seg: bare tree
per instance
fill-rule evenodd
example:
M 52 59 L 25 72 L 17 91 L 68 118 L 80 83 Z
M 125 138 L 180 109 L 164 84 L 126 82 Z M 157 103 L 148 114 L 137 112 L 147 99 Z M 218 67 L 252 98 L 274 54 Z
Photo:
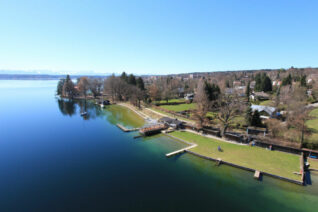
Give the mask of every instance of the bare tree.
M 87 77 L 81 77 L 79 80 L 78 85 L 77 83 L 80 94 L 84 95 L 84 96 L 86 100 L 86 96 L 89 89 L 89 82 Z
M 287 130 L 285 125 L 280 121 L 276 119 L 268 119 L 266 122 L 267 126 L 272 137 L 276 138 L 277 137 L 283 136 L 282 132 L 286 131 Z
M 198 128 L 202 128 L 203 124 L 208 120 L 206 116 L 207 113 L 210 108 L 211 104 L 208 98 L 205 88 L 205 84 L 204 80 L 200 80 L 198 86 L 194 101 L 196 102 L 196 109 L 194 113 L 194 116 L 197 121 L 197 124 Z
M 232 120 L 242 111 L 243 111 L 244 105 L 244 103 L 239 101 L 239 99 L 237 95 L 236 94 L 230 95 L 221 94 L 219 100 L 218 99 L 219 112 L 217 116 L 217 117 L 223 125 L 221 133 L 223 137 Z
M 89 88 L 90 90 L 93 94 L 95 98 L 101 94 L 102 85 L 102 81 L 99 79 L 89 79 Z
M 305 123 L 309 118 L 309 110 L 305 107 L 306 105 L 306 100 L 307 98 L 306 93 L 306 89 L 305 88 L 298 85 L 294 85 L 292 91 L 291 95 L 287 102 L 288 104 L 288 117 L 287 121 L 289 128 L 290 128 L 294 129 L 297 133 L 297 140 L 301 142 L 302 146 L 304 142 L 304 136 L 309 133 L 308 128 L 307 128 Z
M 153 84 L 149 87 L 148 91 L 149 89 L 149 95 L 152 101 L 160 100 L 161 98 L 160 92 L 158 88 L 155 84 Z

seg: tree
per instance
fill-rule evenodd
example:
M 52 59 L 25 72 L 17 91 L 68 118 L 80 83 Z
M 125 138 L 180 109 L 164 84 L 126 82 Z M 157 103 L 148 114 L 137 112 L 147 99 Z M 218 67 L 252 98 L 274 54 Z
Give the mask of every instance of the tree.
M 255 110 L 252 117 L 251 124 L 253 126 L 258 127 L 262 127 L 262 124 L 259 112 L 256 110 Z
M 272 91 L 272 83 L 271 79 L 267 76 L 264 76 L 264 77 L 262 81 L 262 91 L 267 92 Z
M 132 74 L 130 74 L 128 78 L 128 84 L 135 85 L 136 85 L 136 79 L 134 75 Z
M 126 82 L 128 82 L 128 77 L 126 73 L 124 72 L 123 72 L 120 78 Z
M 89 89 L 89 85 L 88 78 L 86 77 L 81 77 L 80 79 L 79 77 L 78 87 L 80 94 L 84 95 L 84 96 L 86 100 L 86 96 Z
M 286 127 L 284 127 L 282 123 L 280 123 L 282 122 L 276 119 L 268 119 L 266 122 L 268 128 L 271 135 L 275 138 L 275 137 L 279 137 L 282 133 L 282 132 L 286 131 Z
M 140 77 L 138 78 L 136 83 L 138 88 L 143 91 L 145 90 L 144 82 L 142 78 Z
M 306 79 L 306 75 L 302 75 L 300 79 L 300 86 L 305 87 L 307 86 Z
M 74 84 L 70 78 L 70 77 L 71 76 L 67 75 L 65 82 L 63 86 L 63 93 L 62 91 L 63 96 L 73 99 L 73 98 L 76 94 L 76 91 L 74 87 Z
M 290 98 L 288 98 L 287 103 L 288 107 L 287 108 L 288 114 L 287 123 L 289 128 L 291 128 L 297 132 L 296 139 L 296 140 L 300 141 L 302 147 L 304 143 L 304 135 L 309 133 L 308 128 L 307 128 L 305 123 L 309 118 L 309 112 L 307 108 L 305 107 L 306 105 L 306 88 L 302 87 L 299 85 L 294 85 L 292 89 L 292 92 Z
M 250 96 L 250 81 L 248 81 L 248 83 L 246 87 L 246 97 L 248 102 L 249 102 Z
M 245 115 L 245 120 L 247 125 L 250 126 L 252 125 L 252 121 L 253 113 L 251 106 L 249 105 L 246 110 Z
M 292 78 L 290 73 L 288 76 L 284 78 L 282 82 L 282 86 L 291 85 L 292 83 Z
M 237 95 L 228 95 L 222 94 L 218 100 L 219 112 L 217 116 L 218 120 L 219 119 L 223 126 L 222 125 L 222 130 L 221 132 L 222 136 L 224 135 L 231 122 L 236 116 L 236 115 L 242 111 L 242 104 L 241 104 Z
M 263 91 L 265 92 L 272 91 L 272 82 L 270 78 L 264 73 L 262 74 L 258 73 L 256 76 L 255 81 L 256 82 L 255 87 L 255 91 Z
M 205 83 L 202 78 L 199 82 L 196 95 L 195 96 L 194 100 L 196 103 L 196 109 L 194 113 L 194 116 L 197 121 L 197 125 L 199 129 L 202 128 L 202 127 L 204 123 L 207 119 L 206 115 L 210 107 L 210 103 L 206 90 L 206 83 Z
M 254 86 L 255 91 L 262 91 L 262 81 L 261 74 L 259 73 L 257 73 L 255 77 L 255 88 Z
M 220 89 L 219 86 L 213 83 L 211 84 L 206 81 L 205 81 L 204 85 L 205 87 L 205 91 L 208 97 L 209 101 L 213 101 L 217 100 L 220 93 Z
M 66 80 L 64 79 L 60 79 L 57 86 L 57 92 L 56 90 L 57 95 L 60 95 L 61 96 L 63 92 L 63 87 Z
M 114 74 L 111 74 L 113 75 L 109 77 L 104 80 L 104 87 L 103 85 L 104 89 L 103 92 L 104 96 L 106 94 L 110 95 L 113 102 L 115 101 L 115 94 L 116 96 L 115 91 L 116 89 L 115 88 L 116 78 Z
M 158 88 L 155 84 L 153 84 L 149 87 L 148 91 L 149 89 L 149 95 L 152 101 L 159 101 L 161 98 L 160 92 Z
M 99 79 L 90 79 L 89 82 L 89 88 L 90 90 L 93 94 L 95 98 L 101 94 L 102 85 L 102 81 Z

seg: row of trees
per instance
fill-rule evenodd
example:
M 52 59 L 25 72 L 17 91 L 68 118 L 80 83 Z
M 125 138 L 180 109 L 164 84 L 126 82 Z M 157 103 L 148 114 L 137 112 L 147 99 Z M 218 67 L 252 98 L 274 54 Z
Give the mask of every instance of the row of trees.
M 209 84 L 206 80 L 201 79 L 198 84 L 197 90 L 194 101 L 196 102 L 197 107 L 195 113 L 194 111 L 194 116 L 197 121 L 198 128 L 202 128 L 204 124 L 209 124 L 209 119 L 207 118 L 207 114 L 209 111 L 213 111 L 217 110 L 216 118 L 222 123 L 222 127 L 221 134 L 224 135 L 232 120 L 242 111 L 242 107 L 244 104 L 236 94 L 230 95 L 222 94 L 218 86 L 214 84 Z
M 71 79 L 69 75 L 67 75 L 65 79 L 60 79 L 57 86 L 57 95 L 73 99 L 76 96 L 84 96 L 84 98 L 86 98 L 88 94 L 89 93 L 90 93 L 95 97 L 99 96 L 101 93 L 103 85 L 103 81 L 101 79 L 95 78 L 82 77 L 78 78 L 76 83 L 74 83 Z
M 128 76 L 127 76 L 125 72 L 119 77 L 115 77 L 117 76 L 113 75 L 107 78 L 104 82 L 104 94 L 108 95 L 111 97 L 112 101 L 129 101 L 136 106 L 140 107 L 141 105 L 140 106 L 141 101 L 146 99 L 147 98 L 147 94 L 145 88 L 143 80 L 141 77 L 137 78 L 133 75 L 132 74 Z
M 255 77 L 255 91 L 262 91 L 267 92 L 272 91 L 272 82 L 270 78 L 265 74 L 267 73 L 258 73 Z

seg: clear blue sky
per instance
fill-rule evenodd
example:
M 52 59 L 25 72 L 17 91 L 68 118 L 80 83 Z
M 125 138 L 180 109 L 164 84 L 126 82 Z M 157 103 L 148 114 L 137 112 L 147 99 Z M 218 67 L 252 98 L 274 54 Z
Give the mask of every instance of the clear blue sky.
M 92 0 L 84 1 L 56 0 L 52 1 L 38 0 L 0 1 L 0 69 L 19 70 L 45 70 L 87 73 L 119 73 L 123 71 L 138 74 L 159 74 L 248 69 L 302 67 L 318 67 L 318 0 L 215 0 L 203 1 L 195 0 L 191 1 L 183 0 L 151 0 L 135 1 L 131 0 L 97 1 Z

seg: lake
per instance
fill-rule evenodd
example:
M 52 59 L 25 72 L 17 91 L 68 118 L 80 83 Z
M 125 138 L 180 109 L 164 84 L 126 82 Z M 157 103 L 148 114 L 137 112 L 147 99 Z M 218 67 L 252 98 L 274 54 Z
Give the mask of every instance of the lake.
M 312 185 L 300 186 L 267 177 L 260 182 L 253 179 L 253 173 L 222 165 L 218 167 L 212 162 L 187 154 L 166 158 L 165 154 L 185 146 L 163 135 L 134 139 L 136 132 L 124 133 L 115 124 L 120 123 L 128 127 L 139 127 L 145 123 L 132 112 L 120 106 L 108 106 L 102 109 L 89 102 L 60 100 L 55 95 L 57 81 L 0 81 L 0 93 L 1 97 L 0 112 L 0 211 L 33 211 L 77 211 L 223 211 L 316 211 L 318 204 L 318 174 L 311 174 Z M 86 118 L 80 116 L 81 111 L 87 111 L 88 114 Z

